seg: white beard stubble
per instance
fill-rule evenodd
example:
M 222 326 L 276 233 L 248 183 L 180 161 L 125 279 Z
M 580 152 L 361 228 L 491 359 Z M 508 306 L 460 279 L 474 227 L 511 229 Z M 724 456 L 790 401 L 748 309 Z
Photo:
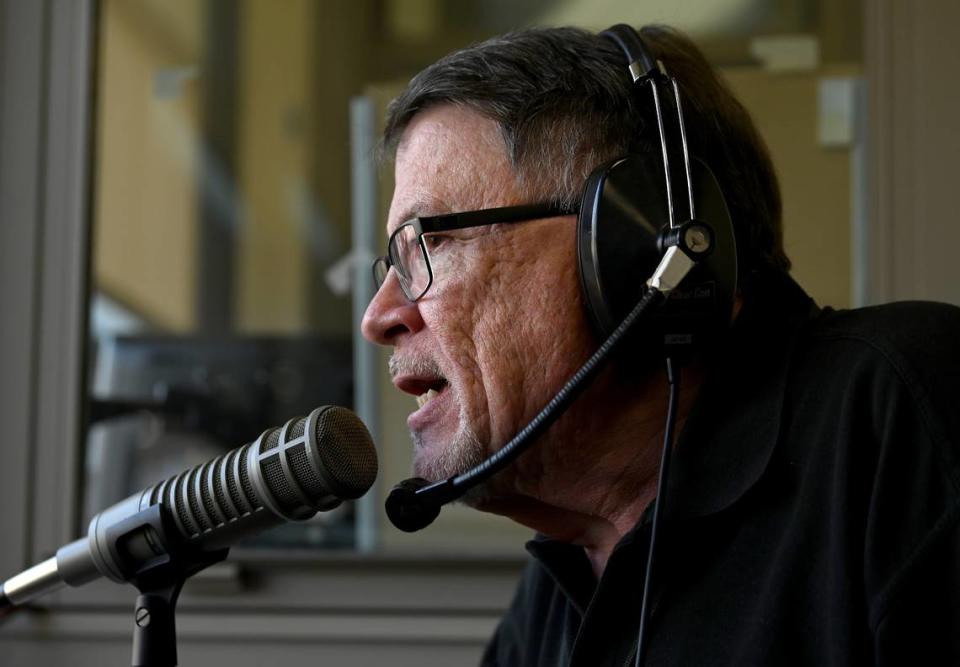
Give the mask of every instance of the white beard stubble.
M 475 432 L 470 426 L 461 406 L 459 408 L 459 421 L 456 433 L 452 440 L 442 446 L 437 454 L 430 458 L 420 458 L 415 456 L 413 474 L 432 482 L 450 478 L 463 473 L 480 464 L 485 458 L 485 449 Z M 392 377 L 402 373 L 444 377 L 439 366 L 431 358 L 399 357 L 394 353 L 389 360 L 388 366 Z M 483 483 L 467 491 L 458 501 L 470 505 L 477 504 L 487 497 L 487 484 Z M 416 452 L 424 448 L 421 434 L 411 432 L 411 438 Z

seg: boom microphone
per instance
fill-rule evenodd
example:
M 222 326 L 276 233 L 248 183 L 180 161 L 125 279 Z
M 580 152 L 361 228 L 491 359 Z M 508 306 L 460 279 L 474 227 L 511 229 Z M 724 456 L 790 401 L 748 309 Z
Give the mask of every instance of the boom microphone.
M 701 222 L 692 220 L 661 232 L 659 243 L 666 249 L 653 275 L 647 282 L 639 301 L 594 353 L 575 373 L 538 414 L 502 448 L 466 472 L 434 483 L 419 477 L 403 480 L 392 489 L 385 502 L 386 515 L 395 527 L 406 532 L 416 532 L 431 524 L 438 517 L 442 506 L 458 499 L 467 491 L 488 479 L 519 457 L 552 424 L 589 384 L 612 353 L 622 342 L 632 327 L 653 309 L 659 307 L 699 261 L 712 252 L 715 241 L 712 229 Z
M 288 521 L 305 520 L 339 505 L 343 500 L 360 498 L 374 482 L 378 467 L 376 451 L 367 428 L 354 413 L 344 408 L 327 406 L 313 410 L 306 418 L 293 418 L 281 427 L 267 430 L 256 440 L 133 495 L 92 517 L 87 536 L 61 547 L 53 557 L 5 581 L 0 594 L 0 609 L 22 605 L 65 584 L 77 587 L 102 575 L 118 583 L 133 580 L 139 572 L 167 554 L 162 533 L 176 542 L 176 547 L 201 556 L 221 554 L 237 541 Z M 159 511 L 154 520 L 149 519 L 151 510 Z
M 416 532 L 431 524 L 438 516 L 442 506 L 459 498 L 468 490 L 488 479 L 512 462 L 534 442 L 563 412 L 567 407 L 587 386 L 636 321 L 652 307 L 659 305 L 665 298 L 658 289 L 648 288 L 639 302 L 608 338 L 537 415 L 515 436 L 499 450 L 471 469 L 459 475 L 432 483 L 422 478 L 412 478 L 402 481 L 392 489 L 385 502 L 386 515 L 395 527 L 406 532 Z

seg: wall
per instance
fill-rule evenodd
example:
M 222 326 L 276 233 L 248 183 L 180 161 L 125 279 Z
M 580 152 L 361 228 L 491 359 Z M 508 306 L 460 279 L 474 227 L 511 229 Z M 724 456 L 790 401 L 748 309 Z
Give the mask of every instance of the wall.
M 784 214 L 783 224 L 785 249 L 793 262 L 792 275 L 819 304 L 848 308 L 851 304 L 851 153 L 849 147 L 825 148 L 818 141 L 818 88 L 823 78 L 856 76 L 858 68 L 832 66 L 816 70 L 793 72 L 772 72 L 756 67 L 727 68 L 723 71 L 734 92 L 749 111 L 770 150 L 781 186 Z
M 868 294 L 871 302 L 907 299 L 934 299 L 960 304 L 960 265 L 953 250 L 960 247 L 960 234 L 955 203 L 957 166 L 960 156 L 960 89 L 955 82 L 956 71 L 960 71 L 960 57 L 955 28 L 960 20 L 960 4 L 952 0 L 929 0 L 918 4 L 893 0 L 874 0 L 867 4 L 865 58 L 868 93 L 869 152 L 868 257 Z

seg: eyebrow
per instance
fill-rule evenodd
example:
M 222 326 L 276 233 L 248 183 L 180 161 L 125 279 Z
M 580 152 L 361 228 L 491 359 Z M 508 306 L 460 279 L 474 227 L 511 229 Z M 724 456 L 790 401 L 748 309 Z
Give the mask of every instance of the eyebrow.
M 442 215 L 453 212 L 449 205 L 436 197 L 419 197 L 403 209 L 403 214 L 397 218 L 398 221 L 397 226 L 414 218 Z M 392 232 L 388 224 L 387 231 L 388 237 Z

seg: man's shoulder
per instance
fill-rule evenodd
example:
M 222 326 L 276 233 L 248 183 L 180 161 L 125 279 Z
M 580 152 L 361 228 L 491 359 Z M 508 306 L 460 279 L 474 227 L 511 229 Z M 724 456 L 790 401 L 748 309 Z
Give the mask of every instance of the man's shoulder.
M 847 310 L 825 309 L 811 321 L 805 337 L 808 345 L 843 349 L 844 354 L 833 358 L 838 366 L 870 359 L 888 364 L 906 380 L 943 376 L 944 372 L 954 374 L 940 379 L 960 379 L 960 308 L 949 304 L 923 301 L 906 301 Z M 829 345 L 833 341 L 841 345 Z
M 902 301 L 873 306 L 839 310 L 824 308 L 816 320 L 812 334 L 823 337 L 856 337 L 879 344 L 910 345 L 923 344 L 925 337 L 945 334 L 960 335 L 960 307 L 949 304 L 929 301 Z
M 957 409 L 957 398 L 960 394 L 960 308 L 942 303 L 911 301 L 847 310 L 824 309 L 810 321 L 794 362 L 794 391 L 806 396 L 823 412 L 828 404 L 835 410 L 861 415 L 878 432 L 898 424 L 913 423 L 916 429 L 912 434 L 901 433 L 905 446 L 918 447 L 922 431 L 938 452 L 943 468 L 953 470 L 960 484 L 960 413 Z M 853 405 L 868 413 L 853 412 Z

